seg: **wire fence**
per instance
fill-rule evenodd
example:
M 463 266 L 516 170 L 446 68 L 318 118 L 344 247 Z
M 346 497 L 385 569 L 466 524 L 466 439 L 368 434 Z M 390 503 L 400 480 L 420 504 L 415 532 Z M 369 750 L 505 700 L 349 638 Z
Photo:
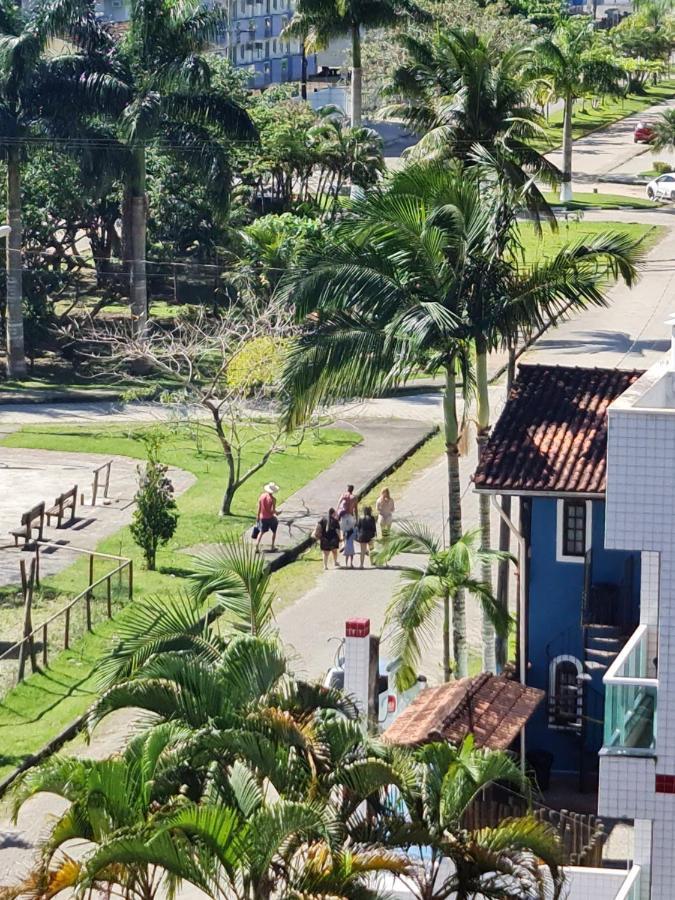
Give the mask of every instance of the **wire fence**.
M 0 698 L 4 696 L 30 675 L 46 671 L 63 651 L 73 650 L 81 639 L 111 617 L 133 597 L 133 564 L 131 559 L 46 541 L 37 541 L 31 560 L 20 559 L 21 578 L 22 622 L 18 629 L 19 635 L 11 642 L 0 642 Z M 40 556 L 50 552 L 78 554 L 85 558 L 87 568 L 86 587 L 70 599 L 59 594 L 54 597 L 42 589 L 40 583 Z M 41 612 L 47 615 L 35 625 L 34 620 Z

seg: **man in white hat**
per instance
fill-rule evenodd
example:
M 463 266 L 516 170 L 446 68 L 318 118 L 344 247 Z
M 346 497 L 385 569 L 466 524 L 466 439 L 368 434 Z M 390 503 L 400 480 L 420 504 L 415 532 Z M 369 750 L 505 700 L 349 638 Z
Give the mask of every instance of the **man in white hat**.
M 259 553 L 259 547 L 262 537 L 267 531 L 271 531 L 272 535 L 271 551 L 275 551 L 275 544 L 278 525 L 278 519 L 276 515 L 276 500 L 275 495 L 280 489 L 278 485 L 273 482 L 268 482 L 264 487 L 258 501 L 257 520 L 257 526 L 259 530 L 256 546 L 256 549 Z

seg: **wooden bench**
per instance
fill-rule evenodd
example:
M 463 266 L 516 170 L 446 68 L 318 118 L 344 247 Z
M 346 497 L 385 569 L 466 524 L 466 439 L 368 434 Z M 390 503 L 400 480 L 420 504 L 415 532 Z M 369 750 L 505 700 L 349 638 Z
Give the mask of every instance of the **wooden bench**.
M 43 501 L 33 507 L 22 515 L 21 520 L 21 527 L 10 532 L 14 538 L 15 546 L 18 546 L 19 538 L 23 538 L 26 545 L 30 542 L 35 521 L 39 523 L 37 527 L 39 540 L 43 538 L 43 534 L 45 513 L 45 502 Z
M 74 519 L 76 510 L 78 485 L 74 485 L 70 490 L 63 493 L 56 498 L 53 506 L 46 510 L 47 524 L 50 525 L 51 517 L 57 517 L 57 528 L 61 527 L 62 521 L 67 510 L 70 510 L 70 522 Z

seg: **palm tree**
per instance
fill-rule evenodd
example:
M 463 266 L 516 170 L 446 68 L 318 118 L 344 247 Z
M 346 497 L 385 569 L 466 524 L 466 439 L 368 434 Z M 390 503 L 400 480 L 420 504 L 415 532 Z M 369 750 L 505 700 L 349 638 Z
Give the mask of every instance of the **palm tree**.
M 329 234 L 324 247 L 307 251 L 280 283 L 280 297 L 294 306 L 306 329 L 289 353 L 284 376 L 289 427 L 299 424 L 317 405 L 342 398 L 371 396 L 406 381 L 415 371 L 444 372 L 446 384 L 443 407 L 448 473 L 449 540 L 452 545 L 462 537 L 459 439 L 462 428 L 456 394 L 458 385 L 465 396 L 478 378 L 480 445 L 489 422 L 489 396 L 487 388 L 487 352 L 514 335 L 519 328 L 536 327 L 565 312 L 571 301 L 604 304 L 606 277 L 619 275 L 632 284 L 639 254 L 634 243 L 622 235 L 602 235 L 587 243 L 580 241 L 562 248 L 555 256 L 523 266 L 513 260 L 519 249 L 504 213 L 502 195 L 493 198 L 477 174 L 437 164 L 412 166 L 392 176 L 382 189 L 373 190 L 365 199 L 352 203 L 344 220 Z M 465 633 L 462 591 L 453 600 L 453 627 L 456 635 Z M 470 352 L 476 343 L 478 352 L 475 377 Z M 460 654 L 458 676 L 467 675 L 464 659 Z M 483 517 L 483 527 L 489 526 L 489 514 Z
M 363 28 L 390 28 L 411 19 L 425 20 L 429 17 L 411 0 L 313 0 L 298 0 L 293 17 L 287 31 L 315 48 L 326 47 L 331 39 L 348 35 L 351 39 L 351 126 L 360 126 L 362 121 L 362 79 L 361 42 Z
M 387 93 L 399 99 L 380 111 L 385 117 L 402 118 L 412 131 L 421 135 L 419 142 L 409 153 L 411 158 L 438 160 L 461 159 L 466 166 L 474 164 L 476 151 L 480 149 L 496 157 L 514 185 L 526 189 L 538 207 L 547 209 L 543 196 L 531 181 L 532 175 L 549 182 L 556 182 L 560 175 L 559 170 L 532 146 L 532 142 L 541 132 L 540 116 L 531 103 L 532 78 L 527 74 L 535 51 L 530 46 L 518 47 L 502 52 L 493 41 L 486 39 L 474 31 L 457 28 L 437 33 L 428 42 L 405 34 L 400 40 L 408 59 L 395 71 Z
M 6 266 L 7 272 L 6 315 L 7 371 L 9 378 L 20 378 L 26 375 L 26 364 L 24 351 L 22 253 L 23 232 L 21 186 L 21 169 L 26 146 L 47 113 L 44 107 L 45 95 L 55 90 L 67 67 L 76 64 L 77 49 L 64 49 L 57 54 L 47 48 L 55 38 L 67 39 L 71 48 L 76 41 L 76 31 L 81 21 L 82 3 L 77 0 L 55 0 L 49 3 L 37 3 L 25 16 L 14 3 L 4 2 L 0 5 L 0 146 L 7 169 L 7 220 L 11 230 L 6 240 Z
M 146 147 L 160 144 L 168 153 L 179 152 L 203 170 L 209 184 L 226 196 L 229 182 L 229 161 L 224 142 L 234 139 L 251 140 L 257 135 L 248 114 L 223 91 L 213 86 L 211 69 L 204 53 L 222 21 L 222 11 L 206 11 L 197 0 L 191 0 L 178 6 L 168 0 L 136 0 L 131 5 L 128 29 L 119 38 L 103 26 L 91 25 L 86 73 L 78 73 L 71 85 L 71 101 L 80 111 L 82 135 L 122 159 L 124 188 L 123 219 L 130 275 L 130 303 L 136 333 L 143 334 L 147 319 L 146 248 Z
M 493 624 L 501 637 L 507 637 L 511 617 L 496 602 L 489 584 L 475 579 L 472 574 L 481 564 L 506 556 L 498 552 L 476 548 L 481 535 L 476 531 L 467 532 L 448 549 L 430 529 L 419 523 L 412 522 L 403 524 L 385 540 L 374 556 L 374 562 L 385 565 L 401 553 L 421 555 L 425 561 L 420 565 L 403 565 L 401 582 L 387 610 L 385 624 L 394 628 L 392 642 L 394 656 L 400 664 L 396 673 L 397 689 L 406 691 L 417 679 L 423 649 L 433 640 L 438 606 L 443 608 L 443 664 L 444 679 L 449 682 L 452 670 L 465 669 L 468 652 L 465 634 L 454 632 L 452 652 L 450 644 L 450 598 L 461 590 L 480 601 L 485 614 Z
M 121 756 L 103 760 L 96 760 L 54 756 L 22 777 L 13 792 L 12 798 L 15 821 L 22 805 L 31 797 L 46 792 L 60 797 L 68 803 L 67 809 L 50 822 L 49 831 L 41 843 L 39 866 L 27 878 L 11 890 L 11 896 L 31 895 L 45 897 L 79 886 L 86 880 L 94 888 L 105 892 L 114 886 L 121 888 L 123 897 L 154 900 L 164 883 L 163 872 L 152 863 L 139 858 L 122 860 L 114 867 L 108 865 L 89 870 L 89 858 L 96 855 L 119 833 L 133 832 L 139 828 L 150 834 L 181 799 L 176 767 L 183 735 L 180 729 L 171 724 L 163 724 L 131 739 Z M 71 857 L 62 847 L 74 839 L 83 842 L 88 849 L 84 859 Z
M 399 846 L 407 851 L 416 850 L 417 863 L 408 877 L 410 888 L 418 900 L 467 900 L 478 897 L 512 900 L 549 896 L 557 898 L 563 885 L 562 858 L 560 844 L 551 828 L 529 816 L 505 819 L 494 827 L 471 830 L 463 824 L 466 814 L 482 792 L 497 783 L 509 786 L 529 798 L 529 783 L 513 759 L 507 753 L 475 749 L 473 736 L 468 736 L 459 749 L 447 743 L 431 743 L 415 751 L 405 774 L 400 777 L 395 791 L 390 791 L 372 836 L 376 839 L 386 832 L 389 847 Z M 398 769 L 403 770 L 405 763 L 398 750 Z
M 607 49 L 597 43 L 592 20 L 586 17 L 572 17 L 560 21 L 553 33 L 539 41 L 536 48 L 537 54 L 529 73 L 531 79 L 538 79 L 547 88 L 549 100 L 563 100 L 564 108 L 563 131 L 563 171 L 560 192 L 560 202 L 569 202 L 572 198 L 572 124 L 575 100 L 585 96 L 619 95 L 623 93 L 626 76 L 626 72 Z
M 665 149 L 672 150 L 675 146 L 675 110 L 669 109 L 661 113 L 652 125 L 654 137 L 651 143 L 651 148 L 652 152 L 657 152 Z

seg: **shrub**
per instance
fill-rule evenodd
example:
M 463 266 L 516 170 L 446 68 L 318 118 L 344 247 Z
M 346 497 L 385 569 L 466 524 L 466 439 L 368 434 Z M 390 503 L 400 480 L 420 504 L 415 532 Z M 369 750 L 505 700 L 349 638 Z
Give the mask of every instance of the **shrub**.
M 139 478 L 139 488 L 135 497 L 136 507 L 130 528 L 133 539 L 142 550 L 148 570 L 155 570 L 156 553 L 159 546 L 166 543 L 173 535 L 177 527 L 178 517 L 172 482 L 167 476 L 167 467 L 159 461 L 159 452 L 161 441 L 159 435 L 152 433 L 143 438 L 146 447 L 147 461 L 144 468 L 138 466 Z
M 668 173 L 672 170 L 672 166 L 670 163 L 662 161 L 655 161 L 652 166 L 653 171 L 660 175 Z

